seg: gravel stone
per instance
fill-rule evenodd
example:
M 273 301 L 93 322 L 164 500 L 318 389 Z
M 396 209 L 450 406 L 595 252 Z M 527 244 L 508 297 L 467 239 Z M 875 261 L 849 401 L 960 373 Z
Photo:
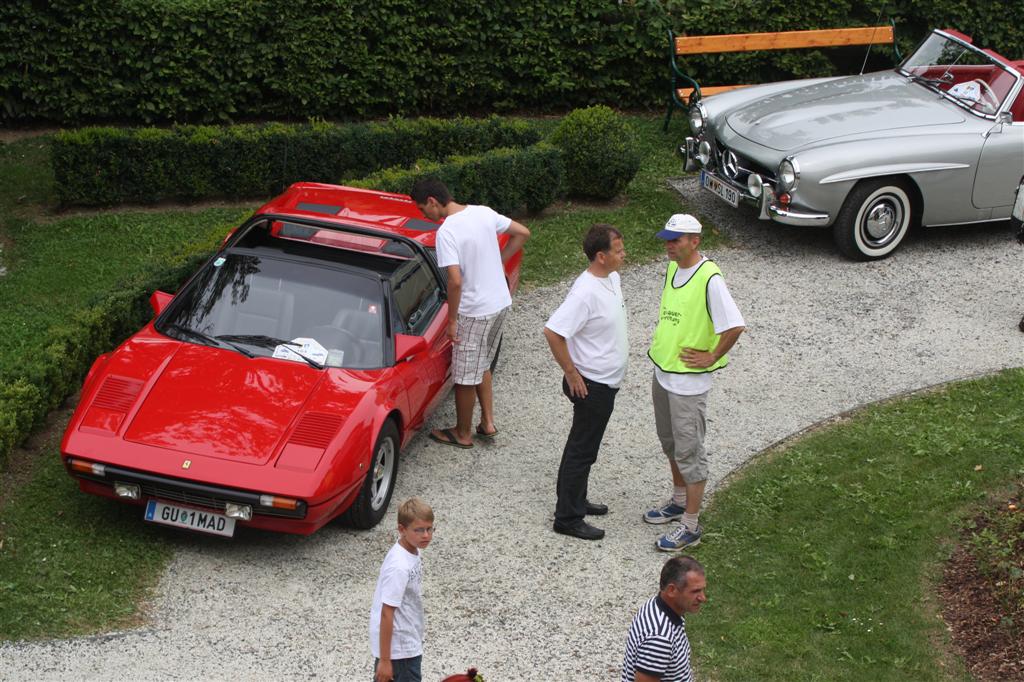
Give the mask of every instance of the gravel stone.
M 466 451 L 442 446 L 419 434 L 403 454 L 392 510 L 378 528 L 360 533 L 333 523 L 308 539 L 243 530 L 231 541 L 168 532 L 179 548 L 153 596 L 144 628 L 92 637 L 0 644 L 0 680 L 371 679 L 367 616 L 380 563 L 395 537 L 397 502 L 416 494 L 435 506 L 437 534 L 424 556 L 427 627 L 423 676 L 430 681 L 475 665 L 488 680 L 615 679 L 621 662 L 626 633 L 635 608 L 656 591 L 659 571 L 667 555 L 654 551 L 654 541 L 667 527 L 642 524 L 640 514 L 671 492 L 668 469 L 655 435 L 649 395 L 652 369 L 645 353 L 654 327 L 665 261 L 626 268 L 622 281 L 630 318 L 631 364 L 590 482 L 590 498 L 610 505 L 610 514 L 593 520 L 608 533 L 602 541 L 582 541 L 553 533 L 554 480 L 572 413 L 560 390 L 560 375 L 540 331 L 569 288 L 568 282 L 516 296 L 495 381 L 499 438 Z M 834 250 L 828 230 L 789 228 L 756 220 L 752 212 L 735 212 L 688 179 L 675 182 L 687 209 L 728 236 L 730 244 L 708 253 L 721 267 L 748 326 L 711 391 L 707 442 L 711 463 L 709 489 L 769 445 L 822 420 L 864 404 L 937 383 L 1024 365 L 1024 337 L 1016 326 L 1024 309 L 1020 295 L 1024 250 L 1013 242 L 1008 223 L 917 230 L 891 259 L 870 263 L 847 262 Z M 455 417 L 450 397 L 428 426 L 447 426 Z M 714 566 L 709 566 L 709 598 L 715 599 Z

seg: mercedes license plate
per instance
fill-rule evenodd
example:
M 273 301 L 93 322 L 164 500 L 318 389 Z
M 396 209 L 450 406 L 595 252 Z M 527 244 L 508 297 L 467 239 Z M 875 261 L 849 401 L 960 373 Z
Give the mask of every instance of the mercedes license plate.
M 235 519 L 218 513 L 173 505 L 151 499 L 147 502 L 144 520 L 151 522 L 213 534 L 230 537 L 234 535 Z
M 739 192 L 703 170 L 700 170 L 700 177 L 701 186 L 715 194 L 727 203 L 734 207 L 739 206 Z

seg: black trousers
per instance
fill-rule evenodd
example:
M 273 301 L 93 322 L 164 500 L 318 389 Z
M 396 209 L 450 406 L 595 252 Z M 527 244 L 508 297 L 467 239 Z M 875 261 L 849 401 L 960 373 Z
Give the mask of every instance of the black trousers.
M 568 382 L 563 378 L 563 392 L 573 405 L 573 421 L 562 456 L 556 485 L 557 495 L 555 522 L 561 525 L 571 525 L 583 519 L 585 515 L 589 474 L 592 466 L 596 460 L 604 432 L 614 407 L 614 402 L 618 389 L 586 379 L 587 397 L 581 398 L 570 395 Z

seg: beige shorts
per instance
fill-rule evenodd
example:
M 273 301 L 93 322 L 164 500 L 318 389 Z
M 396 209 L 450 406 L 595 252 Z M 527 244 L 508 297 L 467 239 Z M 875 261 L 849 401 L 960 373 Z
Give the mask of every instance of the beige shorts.
M 483 317 L 458 316 L 457 329 L 458 343 L 453 345 L 452 366 L 453 383 L 460 385 L 479 385 L 482 381 L 484 373 L 489 370 L 501 337 L 502 325 L 508 308 L 497 313 Z
M 656 430 L 665 455 L 674 460 L 680 472 L 687 483 L 697 483 L 707 480 L 708 474 L 707 454 L 704 445 L 706 429 L 706 418 L 707 392 L 696 395 L 679 395 L 665 390 L 654 376 L 652 380 L 652 397 L 654 406 Z

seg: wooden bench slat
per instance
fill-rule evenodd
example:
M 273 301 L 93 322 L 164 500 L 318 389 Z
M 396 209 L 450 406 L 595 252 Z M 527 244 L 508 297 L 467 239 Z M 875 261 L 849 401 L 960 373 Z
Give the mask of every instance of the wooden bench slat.
M 765 33 L 680 37 L 675 37 L 675 50 L 677 55 L 690 54 L 731 52 L 841 46 L 846 45 L 890 44 L 894 41 L 893 28 L 889 25 L 870 27 Z
M 749 87 L 753 84 L 740 84 L 738 85 L 715 86 L 705 87 L 701 87 L 701 93 L 702 97 L 708 97 L 717 94 L 741 88 Z M 676 90 L 678 97 L 684 101 L 688 101 L 689 97 L 693 91 L 693 88 L 681 88 Z

